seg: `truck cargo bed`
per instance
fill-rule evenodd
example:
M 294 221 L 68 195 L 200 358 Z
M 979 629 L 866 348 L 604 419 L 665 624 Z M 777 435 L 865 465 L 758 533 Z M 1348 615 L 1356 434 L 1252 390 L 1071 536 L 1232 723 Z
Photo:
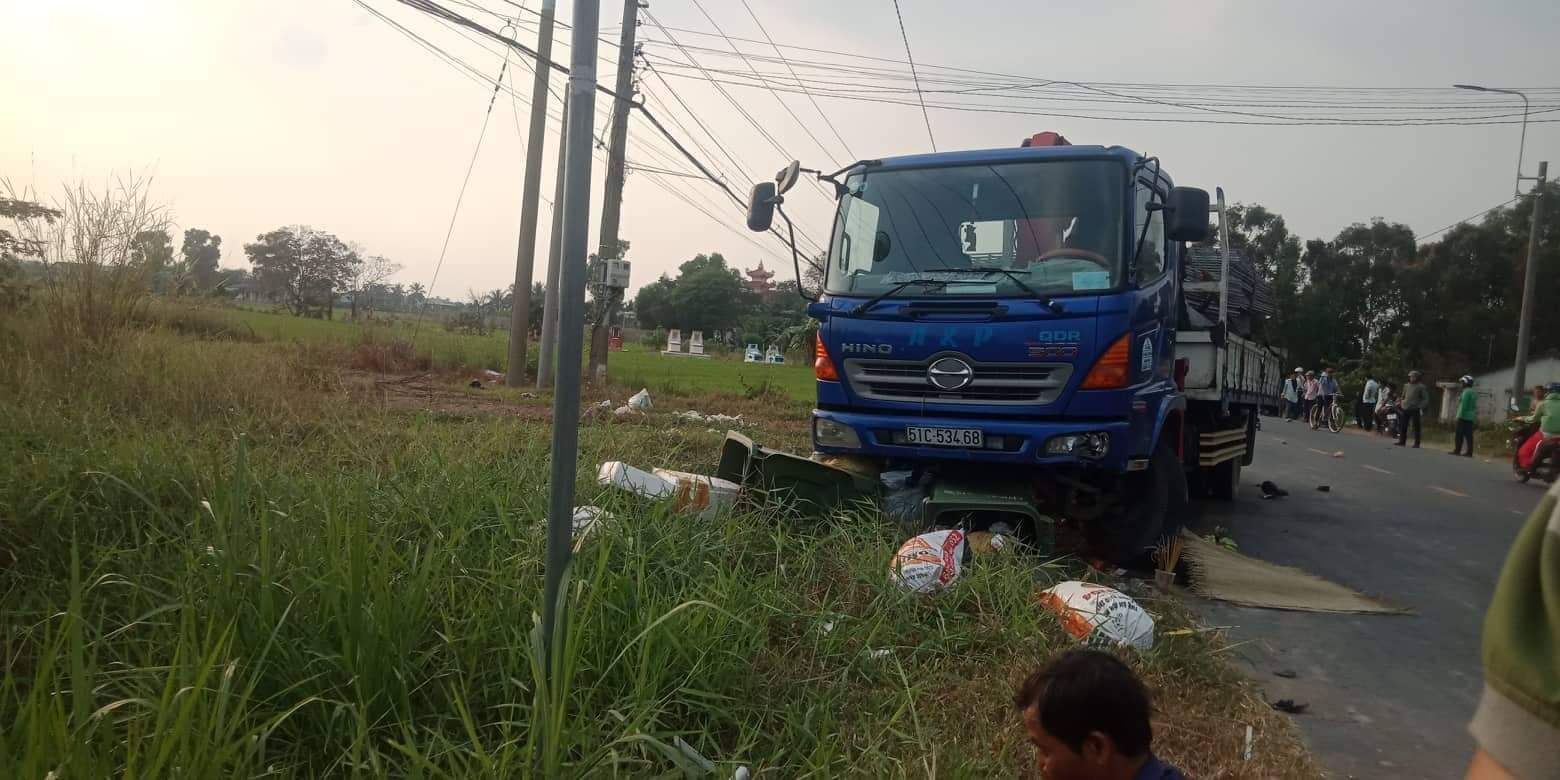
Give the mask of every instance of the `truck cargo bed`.
M 1176 333 L 1176 356 L 1188 361 L 1183 393 L 1190 401 L 1227 401 L 1232 404 L 1277 407 L 1280 402 L 1280 392 L 1283 375 L 1280 354 L 1273 349 L 1233 334 L 1228 335 L 1222 348 L 1215 346 L 1212 330 L 1181 330 Z M 1219 371 L 1221 350 L 1224 354 L 1222 378 Z

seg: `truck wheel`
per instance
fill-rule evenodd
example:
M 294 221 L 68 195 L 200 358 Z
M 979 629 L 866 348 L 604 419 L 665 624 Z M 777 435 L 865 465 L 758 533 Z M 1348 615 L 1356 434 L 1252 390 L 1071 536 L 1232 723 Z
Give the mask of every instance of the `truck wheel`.
M 1212 493 L 1215 498 L 1223 500 L 1233 500 L 1238 487 L 1241 469 L 1239 459 L 1232 459 L 1218 464 L 1209 470 L 1209 481 Z
M 1151 458 L 1148 471 L 1130 476 L 1125 487 L 1129 500 L 1122 512 L 1105 514 L 1088 524 L 1084 530 L 1090 550 L 1094 555 L 1119 564 L 1135 564 L 1158 541 L 1163 532 L 1174 526 L 1174 532 L 1178 532 L 1188 503 L 1184 473 L 1173 455 L 1161 445 Z

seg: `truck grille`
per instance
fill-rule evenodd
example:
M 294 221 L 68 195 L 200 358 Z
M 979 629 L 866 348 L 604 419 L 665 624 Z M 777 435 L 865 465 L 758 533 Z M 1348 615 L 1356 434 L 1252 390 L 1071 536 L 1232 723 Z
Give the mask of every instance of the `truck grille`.
M 946 390 L 935 386 L 928 380 L 928 369 L 932 362 L 951 355 L 940 354 L 921 361 L 904 361 L 873 359 L 848 359 L 844 362 L 846 375 L 856 395 L 869 400 L 924 402 L 955 404 L 1002 404 L 1021 405 L 1046 404 L 1055 401 L 1072 373 L 1072 364 L 1004 363 L 980 363 L 958 355 L 972 368 L 973 376 L 969 384 L 957 390 Z

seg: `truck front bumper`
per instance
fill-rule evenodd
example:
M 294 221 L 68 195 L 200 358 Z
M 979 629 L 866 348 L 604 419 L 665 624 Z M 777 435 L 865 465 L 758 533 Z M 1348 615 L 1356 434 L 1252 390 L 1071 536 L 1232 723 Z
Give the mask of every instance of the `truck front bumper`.
M 1118 472 L 1128 470 L 1129 423 L 1124 420 L 1025 420 L 971 419 L 813 410 L 813 440 L 816 451 L 838 454 L 854 454 L 888 459 L 961 461 L 1027 465 L 1087 466 Z M 905 430 L 911 427 L 980 429 L 985 445 L 981 448 L 914 445 L 906 443 Z M 1101 457 L 1046 453 L 1045 444 L 1055 438 L 1087 433 L 1103 433 L 1109 436 L 1109 446 Z M 837 435 L 828 442 L 819 441 L 820 420 L 852 430 L 860 446 L 841 446 Z

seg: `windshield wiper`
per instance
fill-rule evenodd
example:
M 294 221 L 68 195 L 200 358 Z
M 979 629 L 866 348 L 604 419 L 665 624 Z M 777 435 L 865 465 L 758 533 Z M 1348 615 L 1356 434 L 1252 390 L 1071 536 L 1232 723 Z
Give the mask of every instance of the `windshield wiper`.
M 1020 276 L 1007 268 L 994 267 L 974 267 L 962 269 L 949 268 L 945 269 L 929 269 L 921 273 L 967 273 L 988 276 L 995 274 L 1001 274 L 1007 277 L 1018 287 L 1036 301 L 1040 302 L 1049 310 L 1057 314 L 1063 313 L 1064 309 L 1053 299 L 1040 293 L 1023 281 Z
M 859 316 L 869 310 L 877 304 L 912 285 L 924 285 L 942 287 L 946 287 L 948 282 L 944 280 L 916 278 L 897 283 L 893 286 L 879 294 L 858 305 L 851 310 L 852 316 Z

